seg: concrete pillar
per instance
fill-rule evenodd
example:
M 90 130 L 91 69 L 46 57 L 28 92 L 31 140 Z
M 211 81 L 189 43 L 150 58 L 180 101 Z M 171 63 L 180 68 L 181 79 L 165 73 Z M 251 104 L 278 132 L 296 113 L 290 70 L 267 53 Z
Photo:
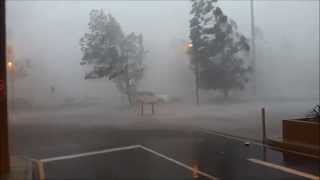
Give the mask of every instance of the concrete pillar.
M 9 163 L 9 154 L 8 133 L 8 119 L 7 98 L 7 90 L 6 69 L 6 37 L 5 16 L 5 1 L 0 1 L 0 175 L 8 173 L 10 168 Z

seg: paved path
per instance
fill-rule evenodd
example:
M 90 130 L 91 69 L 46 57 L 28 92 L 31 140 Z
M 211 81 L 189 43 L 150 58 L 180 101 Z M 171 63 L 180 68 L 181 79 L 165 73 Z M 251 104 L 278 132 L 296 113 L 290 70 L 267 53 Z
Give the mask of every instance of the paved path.
M 73 146 L 61 140 L 60 145 L 56 144 L 53 146 L 40 148 L 33 152 L 33 158 L 43 163 L 42 169 L 35 165 L 35 173 L 43 171 L 45 179 L 91 179 L 175 179 L 191 179 L 195 176 L 194 171 L 199 171 L 198 176 L 202 179 L 221 179 L 232 180 L 255 179 L 260 180 L 279 179 L 314 179 L 320 175 L 318 161 L 306 158 L 298 155 L 276 151 L 253 142 L 247 147 L 242 139 L 218 135 L 191 128 L 168 127 L 158 124 L 150 124 L 144 127 L 143 128 L 142 124 L 126 129 L 107 128 L 95 129 L 95 132 L 88 131 L 95 134 L 97 139 L 91 139 L 91 144 L 84 140 L 88 132 L 82 131 L 77 142 L 75 141 Z M 69 128 L 69 132 L 73 131 Z

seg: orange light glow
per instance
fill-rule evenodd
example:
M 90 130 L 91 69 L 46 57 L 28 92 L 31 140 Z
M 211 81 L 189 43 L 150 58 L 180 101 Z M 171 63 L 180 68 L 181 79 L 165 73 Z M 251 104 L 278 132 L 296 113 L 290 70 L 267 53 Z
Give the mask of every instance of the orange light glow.
M 9 69 L 12 69 L 14 65 L 13 62 L 9 61 L 7 64 L 7 65 Z
M 193 161 L 192 164 L 192 175 L 194 179 L 197 179 L 199 176 L 199 167 L 197 162 L 195 161 Z

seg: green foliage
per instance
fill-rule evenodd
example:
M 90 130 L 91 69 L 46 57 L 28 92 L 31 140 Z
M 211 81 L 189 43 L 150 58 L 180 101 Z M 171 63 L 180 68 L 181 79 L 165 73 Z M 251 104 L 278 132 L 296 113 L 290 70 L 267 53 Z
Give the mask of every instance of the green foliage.
M 85 79 L 107 78 L 115 83 L 120 92 L 128 95 L 129 102 L 131 103 L 131 94 L 135 92 L 138 81 L 143 77 L 144 67 L 142 62 L 144 54 L 143 38 L 141 34 L 137 36 L 134 32 L 124 36 L 120 25 L 111 14 L 106 15 L 103 10 L 92 10 L 90 13 L 90 19 L 88 24 L 89 28 L 89 32 L 84 35 L 80 40 L 81 51 L 84 53 L 80 64 L 92 67 L 91 71 L 85 75 Z
M 250 67 L 245 64 L 248 56 L 249 46 L 248 39 L 237 31 L 237 26 L 236 22 L 226 16 L 220 8 L 215 6 L 216 0 L 192 0 L 193 3 L 191 13 L 193 16 L 190 22 L 190 38 L 192 41 L 193 47 L 190 49 L 191 63 L 192 68 L 196 71 L 196 66 L 199 65 L 199 72 L 200 78 L 199 87 L 203 89 L 211 90 L 222 90 L 226 96 L 231 89 L 243 89 L 248 80 L 248 74 L 250 71 Z
M 310 113 L 308 113 L 307 117 L 312 118 L 317 121 L 320 122 L 320 104 L 318 105 L 316 105 L 312 110 Z
M 88 24 L 89 28 L 89 33 L 85 33 L 85 34 L 80 40 L 81 51 L 83 52 L 82 63 L 83 64 L 107 65 L 113 62 L 118 54 L 115 48 L 119 46 L 124 36 L 120 25 L 111 14 L 106 15 L 103 10 L 92 10 L 90 13 L 90 19 Z

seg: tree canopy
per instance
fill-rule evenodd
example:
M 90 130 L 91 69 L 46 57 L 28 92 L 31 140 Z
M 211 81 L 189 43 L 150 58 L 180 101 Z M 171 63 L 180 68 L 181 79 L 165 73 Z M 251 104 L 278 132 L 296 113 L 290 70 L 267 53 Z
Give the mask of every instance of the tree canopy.
M 128 95 L 128 99 L 131 104 L 131 96 L 136 91 L 137 83 L 142 77 L 144 69 L 142 60 L 144 55 L 143 36 L 140 34 L 131 33 L 127 35 L 124 34 L 119 23 L 116 20 L 111 14 L 106 15 L 103 10 L 92 10 L 89 15 L 90 17 L 88 25 L 89 27 L 89 32 L 84 34 L 80 41 L 81 50 L 83 54 L 81 65 L 88 65 L 93 69 L 85 75 L 85 79 L 107 78 L 114 81 L 120 92 Z
M 243 89 L 248 79 L 248 74 L 250 71 L 250 67 L 246 64 L 248 56 L 249 48 L 248 39 L 238 31 L 236 22 L 224 14 L 221 8 L 216 5 L 217 0 L 192 0 L 192 8 L 191 13 L 193 17 L 190 21 L 190 37 L 193 46 L 190 50 L 191 60 L 191 64 L 193 68 L 198 65 L 199 67 L 199 87 L 203 89 L 222 90 L 227 97 L 230 90 L 235 89 Z

